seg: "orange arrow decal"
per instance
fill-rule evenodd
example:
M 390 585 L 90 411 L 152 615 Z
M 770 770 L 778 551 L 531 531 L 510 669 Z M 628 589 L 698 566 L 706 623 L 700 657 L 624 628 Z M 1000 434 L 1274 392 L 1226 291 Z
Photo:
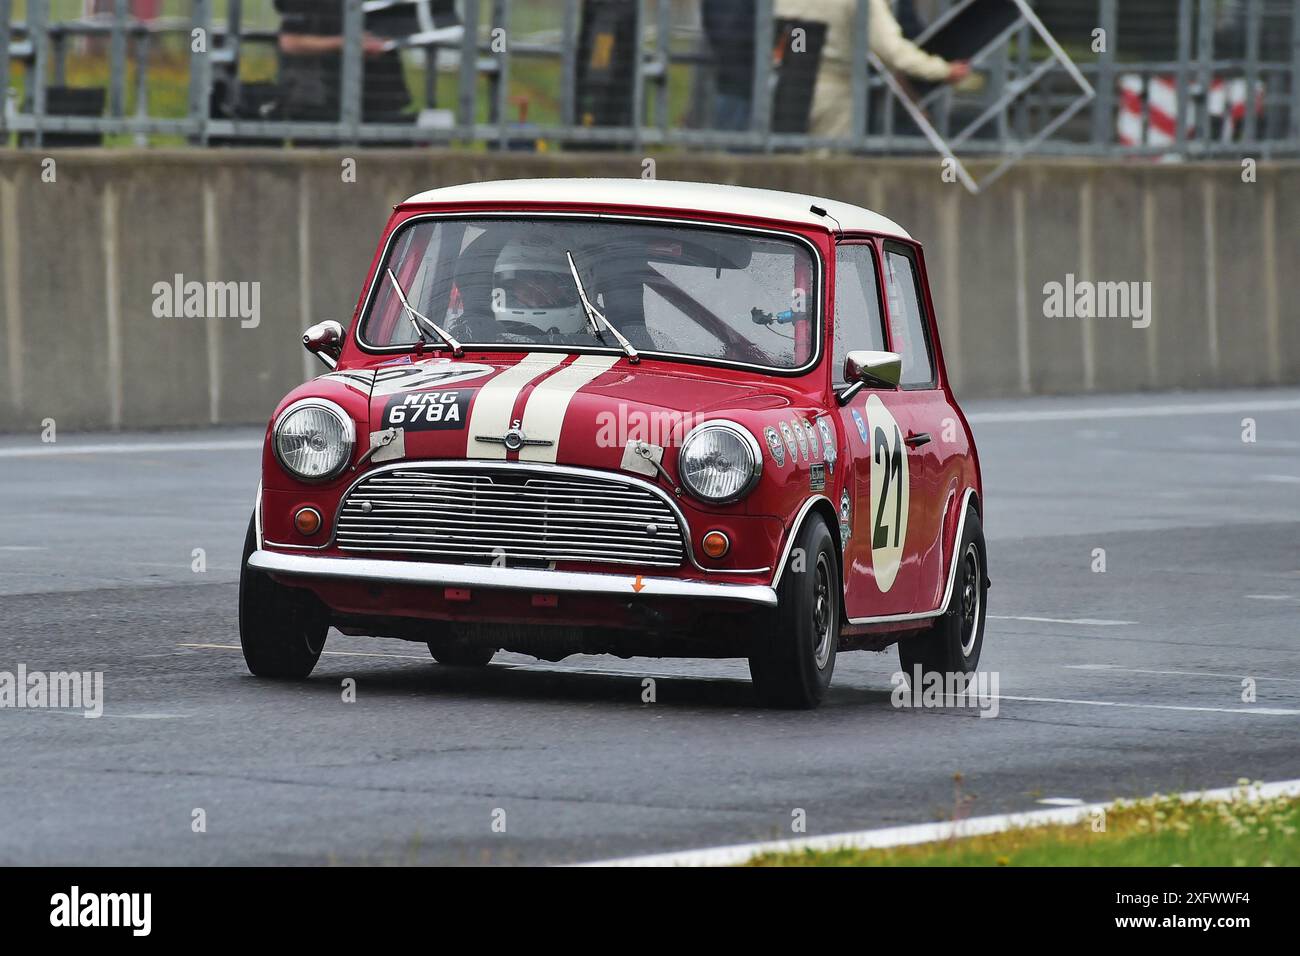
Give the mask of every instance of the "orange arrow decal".
M 642 582 L 642 575 L 638 574 L 632 586 L 633 590 L 639 593 L 645 586 Z

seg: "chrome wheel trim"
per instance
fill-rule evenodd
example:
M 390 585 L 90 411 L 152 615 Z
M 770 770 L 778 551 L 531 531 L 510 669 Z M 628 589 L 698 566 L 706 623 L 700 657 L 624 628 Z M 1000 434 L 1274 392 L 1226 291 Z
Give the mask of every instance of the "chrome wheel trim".
M 968 545 L 962 560 L 961 590 L 958 595 L 960 602 L 958 608 L 960 615 L 962 634 L 961 650 L 963 657 L 970 657 L 979 636 L 980 619 L 982 608 L 981 565 L 978 546 L 973 542 Z
M 822 552 L 818 557 L 813 583 L 812 621 L 814 641 L 814 662 L 818 670 L 823 670 L 828 663 L 835 638 L 835 613 L 834 598 L 831 587 L 831 576 L 826 555 Z

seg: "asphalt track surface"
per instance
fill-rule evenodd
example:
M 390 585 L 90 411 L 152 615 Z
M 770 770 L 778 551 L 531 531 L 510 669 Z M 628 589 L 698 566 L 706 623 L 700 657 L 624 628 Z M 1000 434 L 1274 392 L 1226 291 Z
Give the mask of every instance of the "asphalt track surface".
M 1106 799 L 1300 777 L 1300 389 L 970 403 L 984 467 L 992 588 L 982 669 L 998 673 L 1001 698 L 993 720 L 967 709 L 895 709 L 890 701 L 895 652 L 841 654 L 828 702 L 819 712 L 773 712 L 755 706 L 743 663 L 581 657 L 550 665 L 504 653 L 484 672 L 439 667 L 419 644 L 332 635 L 312 680 L 296 686 L 250 678 L 236 645 L 237 562 L 257 479 L 259 429 L 127 436 L 0 437 L 0 670 L 103 670 L 105 709 L 100 720 L 61 710 L 0 709 L 0 864 L 564 863 L 791 836 L 792 813 L 805 811 L 808 835 L 946 819 L 958 804 L 971 816 L 1041 808 L 1041 801 Z M 656 677 L 657 702 L 641 703 L 642 679 Z M 1256 442 L 1242 442 L 1243 418 L 1255 419 Z M 345 678 L 356 680 L 356 702 L 342 701 Z M 194 548 L 205 549 L 206 571 L 192 570 Z M 1244 679 L 1254 679 L 1256 701 L 1242 701 Z M 195 809 L 202 809 L 207 832 L 193 832 Z M 1105 550 L 1106 572 L 1093 571 L 1097 548 Z

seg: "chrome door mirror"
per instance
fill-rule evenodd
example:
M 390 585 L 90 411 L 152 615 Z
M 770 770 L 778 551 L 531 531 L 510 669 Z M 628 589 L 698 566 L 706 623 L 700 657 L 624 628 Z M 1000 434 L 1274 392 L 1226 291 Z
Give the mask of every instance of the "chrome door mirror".
M 302 339 L 304 347 L 318 358 L 331 370 L 335 369 L 342 349 L 345 333 L 341 324 L 333 320 L 327 320 L 310 327 L 304 333 Z
M 844 404 L 863 387 L 870 386 L 889 388 L 896 388 L 900 382 L 902 358 L 899 354 L 886 351 L 862 350 L 853 350 L 846 355 L 843 373 L 844 380 L 850 384 L 838 393 L 839 404 Z

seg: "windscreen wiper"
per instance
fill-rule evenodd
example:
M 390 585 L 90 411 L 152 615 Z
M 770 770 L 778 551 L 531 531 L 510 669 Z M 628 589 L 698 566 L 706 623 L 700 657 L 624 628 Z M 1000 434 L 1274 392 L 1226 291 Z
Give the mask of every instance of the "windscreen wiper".
M 425 340 L 425 330 L 430 330 L 452 349 L 454 356 L 458 358 L 463 356 L 464 348 L 452 335 L 443 329 L 429 318 L 416 310 L 410 305 L 405 294 L 390 267 L 386 272 L 388 277 L 397 293 L 402 306 L 422 342 Z
M 587 320 L 589 331 L 604 345 L 603 327 L 613 335 L 627 356 L 630 364 L 638 364 L 640 360 L 637 351 L 630 343 L 589 300 L 578 272 L 574 258 L 570 252 L 566 250 L 566 256 Z

